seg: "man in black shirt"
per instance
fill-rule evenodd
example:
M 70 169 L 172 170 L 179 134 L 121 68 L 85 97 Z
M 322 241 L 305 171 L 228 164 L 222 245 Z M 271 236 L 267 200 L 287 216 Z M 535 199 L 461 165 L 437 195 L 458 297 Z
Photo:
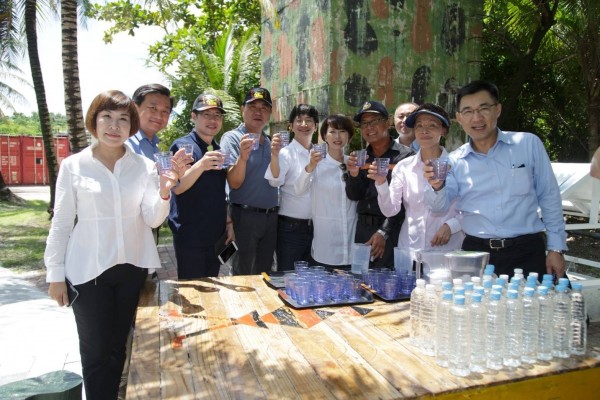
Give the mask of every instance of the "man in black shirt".
M 366 101 L 353 118 L 360 125 L 362 138 L 367 142 L 367 166 L 357 167 L 357 159 L 354 153 L 349 157 L 347 164 L 348 170 L 348 178 L 346 182 L 346 193 L 349 199 L 358 201 L 357 209 L 358 219 L 355 237 L 355 243 L 365 243 L 371 245 L 371 259 L 370 268 L 377 267 L 389 267 L 394 265 L 393 254 L 393 249 L 397 245 L 399 233 L 404 217 L 404 209 L 394 217 L 386 218 L 381 212 L 377 200 L 378 194 L 373 180 L 367 178 L 367 172 L 368 164 L 372 163 L 375 158 L 390 158 L 390 166 L 387 176 L 388 184 L 391 179 L 391 171 L 398 161 L 415 154 L 413 150 L 392 140 L 388 132 L 389 124 L 388 120 L 389 115 L 384 105 L 375 101 Z

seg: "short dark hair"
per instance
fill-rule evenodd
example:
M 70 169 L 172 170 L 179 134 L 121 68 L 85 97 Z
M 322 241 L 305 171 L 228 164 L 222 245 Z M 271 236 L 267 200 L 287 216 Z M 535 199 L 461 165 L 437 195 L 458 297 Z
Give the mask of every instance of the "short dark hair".
M 173 107 L 175 98 L 170 95 L 170 90 L 166 87 L 160 84 L 148 84 L 139 87 L 135 91 L 132 97 L 133 100 L 138 106 L 142 104 L 146 96 L 153 93 L 163 95 L 169 98 L 171 111 Z
M 456 104 L 460 109 L 460 103 L 463 97 L 467 95 L 471 95 L 481 91 L 487 91 L 497 103 L 499 100 L 499 92 L 498 87 L 494 84 L 490 82 L 483 80 L 475 80 L 460 88 L 457 93 L 456 100 Z
M 314 120 L 316 126 L 319 122 L 319 117 L 317 109 L 314 106 L 306 104 L 299 104 L 294 106 L 289 115 L 288 122 L 293 125 L 295 118 L 301 115 L 306 115 L 310 117 Z
M 327 117 L 322 123 L 320 129 L 320 136 L 324 141 L 329 127 L 341 130 L 346 130 L 349 135 L 349 142 L 353 136 L 354 132 L 354 124 L 352 120 L 348 117 L 342 114 L 332 114 Z
M 126 109 L 130 117 L 130 129 L 129 136 L 133 135 L 139 130 L 140 124 L 139 116 L 135 105 L 131 98 L 130 98 L 121 91 L 113 90 L 109 90 L 101 93 L 94 98 L 87 112 L 85 120 L 86 127 L 94 137 L 97 137 L 96 128 L 96 120 L 99 113 L 105 110 L 113 110 Z

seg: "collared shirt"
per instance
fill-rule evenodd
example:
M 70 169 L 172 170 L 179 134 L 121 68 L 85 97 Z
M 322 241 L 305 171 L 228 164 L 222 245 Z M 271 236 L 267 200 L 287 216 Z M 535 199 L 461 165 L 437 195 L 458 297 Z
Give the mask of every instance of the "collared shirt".
M 400 212 L 403 204 L 406 211 L 406 219 L 401 228 L 397 247 L 408 248 L 415 250 L 453 250 L 461 248 L 464 237 L 460 224 L 456 217 L 456 200 L 451 204 L 448 211 L 436 212 L 430 210 L 424 203 L 423 199 L 425 187 L 429 185 L 423 174 L 424 165 L 419 151 L 416 155 L 407 158 L 399 162 L 393 169 L 391 183 L 385 182 L 381 185 L 375 185 L 378 192 L 378 203 L 383 214 L 389 217 L 395 215 Z M 433 247 L 430 242 L 439 229 L 444 223 L 448 225 L 452 234 L 447 244 Z M 448 158 L 448 152 L 442 148 L 442 157 Z
M 152 140 L 149 140 L 143 131 L 140 129 L 137 133 L 129 138 L 125 143 L 137 154 L 142 155 L 154 162 L 154 154 L 159 152 L 158 143 L 159 145 L 160 140 L 157 135 L 153 136 Z
M 452 167 L 446 181 L 445 188 L 435 193 L 429 184 L 425 189 L 425 201 L 435 210 L 442 210 L 447 208 L 451 200 L 459 197 L 457 207 L 461 215 L 462 229 L 466 234 L 482 238 L 509 238 L 546 230 L 548 249 L 566 250 L 566 235 L 559 189 L 548 156 L 542 143 L 535 134 L 521 132 L 504 132 L 498 129 L 498 140 L 487 154 L 479 153 L 472 148 L 470 140 L 449 155 Z M 539 207 L 543 221 L 538 214 Z
M 348 197 L 352 200 L 358 201 L 357 210 L 359 214 L 379 216 L 383 217 L 377 199 L 378 195 L 374 180 L 367 178 L 367 169 L 361 169 L 356 178 L 349 175 L 346 181 L 346 192 Z M 396 164 L 405 158 L 415 154 L 410 148 L 390 139 L 390 145 L 387 150 L 381 157 L 386 158 L 390 158 L 390 164 Z M 385 231 L 388 235 L 399 231 L 404 217 L 404 213 L 398 213 L 396 216 L 388 218 L 386 220 L 380 228 Z M 375 157 L 370 144 L 367 148 L 367 163 L 373 162 Z M 391 179 L 391 170 L 387 177 L 388 183 Z
M 193 246 L 206 246 L 213 245 L 221 236 L 225 230 L 227 208 L 225 192 L 227 169 L 204 171 L 193 184 L 184 192 L 177 195 L 172 193 L 168 224 L 172 232 L 178 236 L 178 243 Z M 169 150 L 174 153 L 185 143 L 192 144 L 194 163 L 201 159 L 208 150 L 208 144 L 198 137 L 194 129 L 191 133 L 175 140 Z M 214 150 L 219 150 L 220 147 L 214 139 L 211 144 Z
M 92 149 L 96 143 L 82 151 L 66 158 L 61 164 L 57 180 L 55 208 L 44 257 L 48 282 L 60 282 L 67 278 L 75 285 L 87 282 L 95 278 L 114 265 L 127 263 L 144 268 L 160 268 L 161 265 L 151 229 L 160 225 L 169 212 L 169 201 L 160 199 L 157 170 L 154 163 L 134 153 L 126 146 L 125 155 L 117 161 L 112 172 L 93 156 Z
M 259 144 L 259 149 L 251 151 L 246 167 L 244 182 L 238 189 L 230 189 L 230 202 L 258 208 L 268 209 L 278 206 L 278 188 L 273 188 L 264 177 L 270 163 L 271 156 L 270 147 L 271 142 L 268 136 L 263 133 L 260 133 L 265 136 L 264 144 Z M 240 144 L 242 136 L 248 132 L 242 122 L 236 129 L 224 133 L 221 139 L 221 148 L 229 152 L 231 159 L 235 163 L 239 157 L 240 153 Z
M 310 151 L 303 147 L 298 141 L 293 140 L 289 145 L 281 149 L 279 156 L 279 173 L 278 178 L 274 178 L 270 167 L 266 169 L 265 177 L 271 186 L 280 188 L 280 204 L 279 215 L 283 215 L 300 219 L 310 219 L 311 214 L 310 195 L 308 191 L 301 194 L 297 195 L 294 188 L 295 183 L 310 160 Z
M 311 211 L 314 228 L 314 232 L 311 253 L 314 260 L 330 265 L 349 265 L 351 261 L 351 247 L 354 240 L 357 217 L 356 210 L 357 202 L 349 200 L 345 192 L 345 186 L 342 177 L 343 173 L 339 162 L 328 156 L 318 163 L 314 171 L 309 174 L 303 168 L 299 177 L 295 184 L 296 193 L 304 193 L 310 189 L 311 205 Z

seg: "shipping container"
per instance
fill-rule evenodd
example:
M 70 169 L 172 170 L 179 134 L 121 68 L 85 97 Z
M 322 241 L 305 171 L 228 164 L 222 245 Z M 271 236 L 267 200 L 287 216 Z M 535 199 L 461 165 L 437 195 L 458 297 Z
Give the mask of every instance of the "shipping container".
M 43 140 L 41 136 L 16 136 L 0 135 L 0 170 L 7 185 L 13 185 L 17 184 L 26 185 L 45 185 L 49 183 L 48 173 Z M 59 165 L 70 153 L 69 141 L 67 136 L 55 136 L 53 139 L 57 160 Z

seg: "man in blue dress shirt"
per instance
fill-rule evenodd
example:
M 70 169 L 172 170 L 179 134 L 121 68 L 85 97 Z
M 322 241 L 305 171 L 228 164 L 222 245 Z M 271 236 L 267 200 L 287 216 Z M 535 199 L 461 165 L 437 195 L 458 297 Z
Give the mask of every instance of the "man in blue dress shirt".
M 170 90 L 164 86 L 159 84 L 150 84 L 139 87 L 134 93 L 132 98 L 137 107 L 140 119 L 140 128 L 138 132 L 129 138 L 126 144 L 130 146 L 135 153 L 143 155 L 154 162 L 154 153 L 159 152 L 158 145 L 160 141 L 156 134 L 167 126 L 174 100 L 170 95 Z
M 451 170 L 445 181 L 433 179 L 432 167 L 425 167 L 425 175 L 432 187 L 426 187 L 425 201 L 434 211 L 445 210 L 453 199 L 458 196 L 457 208 L 460 213 L 462 228 L 466 234 L 462 249 L 490 252 L 490 263 L 495 265 L 497 274 L 512 274 L 515 268 L 523 268 L 525 272 L 552 273 L 561 278 L 565 271 L 564 253 L 567 247 L 560 192 L 546 151 L 540 139 L 534 134 L 522 132 L 505 132 L 497 128 L 497 121 L 501 111 L 498 88 L 490 82 L 474 81 L 460 89 L 457 95 L 458 111 L 455 116 L 469 137 L 468 142 L 450 154 Z

